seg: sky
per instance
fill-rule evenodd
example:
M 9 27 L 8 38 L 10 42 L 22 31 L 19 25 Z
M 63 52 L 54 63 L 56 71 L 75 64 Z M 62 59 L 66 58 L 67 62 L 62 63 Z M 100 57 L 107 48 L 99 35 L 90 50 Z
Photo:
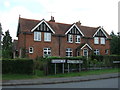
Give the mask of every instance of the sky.
M 72 24 L 78 21 L 82 22 L 81 23 L 81 25 L 85 26 L 96 27 L 101 26 L 110 34 L 113 30 L 116 35 L 118 31 L 118 3 L 120 0 L 0 0 L 0 22 L 2 26 L 3 33 L 8 30 L 10 31 L 10 35 L 11 35 L 13 39 L 17 39 L 16 35 L 18 23 L 19 15 L 23 18 L 35 19 L 40 20 L 44 19 L 47 21 L 49 21 L 51 17 L 51 15 L 54 16 L 56 22 L 58 22 Z

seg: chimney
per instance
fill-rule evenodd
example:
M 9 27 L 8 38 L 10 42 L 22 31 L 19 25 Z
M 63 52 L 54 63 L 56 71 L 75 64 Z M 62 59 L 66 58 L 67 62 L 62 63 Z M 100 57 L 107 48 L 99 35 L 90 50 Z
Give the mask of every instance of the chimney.
M 79 21 L 75 23 L 78 25 L 81 25 L 81 22 Z
M 55 22 L 53 15 L 52 17 L 51 15 L 51 19 L 50 22 Z

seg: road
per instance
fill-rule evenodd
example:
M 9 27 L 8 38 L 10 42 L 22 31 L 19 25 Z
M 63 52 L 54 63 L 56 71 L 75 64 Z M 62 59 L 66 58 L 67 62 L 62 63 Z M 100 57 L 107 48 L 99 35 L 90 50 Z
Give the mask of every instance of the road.
M 110 79 L 104 79 L 100 80 L 86 81 L 80 82 L 66 83 L 52 84 L 37 85 L 29 85 L 15 86 L 5 86 L 2 88 L 118 88 L 118 79 L 120 80 L 120 78 L 112 78 Z

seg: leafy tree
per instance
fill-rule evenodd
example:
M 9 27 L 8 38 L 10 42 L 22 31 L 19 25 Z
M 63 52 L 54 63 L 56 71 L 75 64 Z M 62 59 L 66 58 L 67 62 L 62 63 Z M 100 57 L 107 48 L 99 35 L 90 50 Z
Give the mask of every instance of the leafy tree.
M 112 39 L 111 40 L 110 44 L 111 50 L 111 54 L 113 54 L 120 55 L 120 47 L 119 49 L 120 43 L 120 36 L 119 35 L 115 35 L 113 31 L 112 31 L 110 35 Z
M 2 34 L 2 27 L 0 22 L 0 60 L 2 57 L 2 40 L 1 42 Z
M 4 37 L 3 38 L 3 42 L 2 55 L 3 58 L 12 58 L 13 57 L 12 50 L 12 38 L 9 33 L 9 31 L 8 29 L 5 33 Z
M 0 22 L 0 49 L 1 51 L 1 46 L 2 42 L 1 44 L 2 32 L 2 27 Z

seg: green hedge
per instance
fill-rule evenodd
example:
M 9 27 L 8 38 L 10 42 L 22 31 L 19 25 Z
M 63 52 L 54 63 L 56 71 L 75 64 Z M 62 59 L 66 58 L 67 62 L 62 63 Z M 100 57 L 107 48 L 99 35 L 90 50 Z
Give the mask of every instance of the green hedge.
M 52 57 L 44 58 L 40 57 L 35 60 L 35 68 L 38 70 L 43 70 L 45 75 L 52 74 L 54 74 L 54 65 L 56 64 L 52 64 L 51 61 L 53 59 L 59 59 L 72 60 L 81 60 L 86 61 L 86 58 L 82 56 L 83 57 Z M 56 69 L 57 73 L 62 73 L 62 64 L 57 64 L 56 66 L 57 66 L 56 68 L 57 70 Z M 70 64 L 70 68 L 78 68 L 78 65 L 76 64 Z M 86 65 L 86 64 L 84 61 L 82 66 L 85 67 Z M 67 69 L 67 64 L 66 62 L 64 67 Z
M 34 64 L 33 60 L 27 59 L 4 59 L 6 60 L 2 60 L 2 73 L 4 74 L 8 73 L 17 74 L 34 74 Z
M 112 67 L 116 67 L 117 66 L 118 68 L 118 64 L 114 64 L 113 61 L 120 61 L 120 55 L 93 55 L 90 57 L 92 61 L 93 60 L 96 59 L 98 64 L 98 62 L 101 63 L 101 66 Z

